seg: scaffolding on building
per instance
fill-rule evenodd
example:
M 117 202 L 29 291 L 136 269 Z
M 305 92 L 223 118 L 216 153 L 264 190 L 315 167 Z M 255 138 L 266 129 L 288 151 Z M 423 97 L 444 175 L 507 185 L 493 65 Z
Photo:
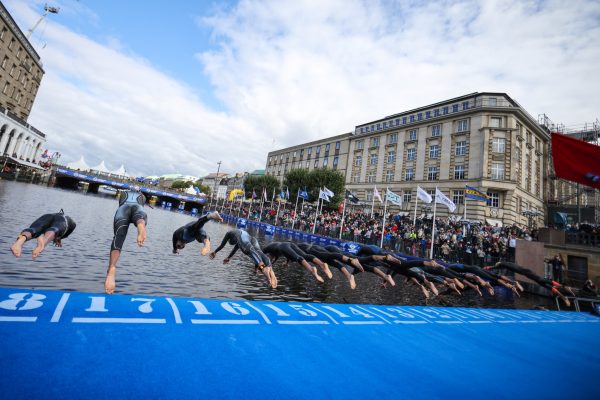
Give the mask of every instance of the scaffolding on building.
M 554 172 L 551 147 L 550 143 L 550 151 L 548 151 L 549 183 L 549 187 L 547 201 L 548 205 L 571 205 L 575 199 L 578 209 L 584 199 L 584 206 L 590 206 L 594 207 L 594 215 L 595 223 L 600 223 L 600 190 L 561 179 L 557 179 Z M 567 126 L 563 124 L 556 124 L 545 114 L 538 114 L 538 124 L 549 133 L 554 132 L 558 133 L 596 145 L 600 147 L 600 122 L 597 118 L 594 122 Z M 578 219 L 582 219 L 579 215 Z

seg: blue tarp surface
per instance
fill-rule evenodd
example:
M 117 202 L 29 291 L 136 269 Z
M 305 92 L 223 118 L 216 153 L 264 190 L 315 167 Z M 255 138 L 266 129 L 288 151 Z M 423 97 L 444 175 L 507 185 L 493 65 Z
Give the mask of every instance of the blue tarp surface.
M 403 399 L 467 398 L 545 399 L 600 399 L 599 371 L 600 318 L 585 313 L 538 311 L 308 303 L 210 300 L 144 296 L 112 295 L 0 288 L 0 392 L 5 399 L 21 398 L 150 399 L 180 398 L 185 399 L 220 398 L 245 399 Z

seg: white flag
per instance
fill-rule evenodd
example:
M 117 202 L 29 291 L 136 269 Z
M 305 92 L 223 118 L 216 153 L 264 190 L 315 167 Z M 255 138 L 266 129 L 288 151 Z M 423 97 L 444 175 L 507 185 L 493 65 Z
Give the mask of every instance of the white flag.
M 403 205 L 402 204 L 402 198 L 401 196 L 396 194 L 388 189 L 386 191 L 386 197 L 387 201 L 388 201 L 399 206 Z
M 449 208 L 450 212 L 454 212 L 456 208 L 456 205 L 438 189 L 436 187 L 436 192 L 435 201 L 436 203 L 440 203 L 445 205 Z
M 376 187 L 375 186 L 373 194 L 374 198 L 377 198 L 382 204 L 383 202 L 383 201 Z
M 329 202 L 330 200 L 329 195 L 328 197 L 327 193 L 322 190 L 320 190 L 319 194 L 319 198 Z
M 432 201 L 432 199 L 431 195 L 424 190 L 418 186 L 417 189 L 417 195 L 418 199 L 425 203 L 431 203 Z
M 324 191 L 328 197 L 332 197 L 334 196 L 334 192 L 333 192 L 327 188 L 325 186 L 323 191 Z

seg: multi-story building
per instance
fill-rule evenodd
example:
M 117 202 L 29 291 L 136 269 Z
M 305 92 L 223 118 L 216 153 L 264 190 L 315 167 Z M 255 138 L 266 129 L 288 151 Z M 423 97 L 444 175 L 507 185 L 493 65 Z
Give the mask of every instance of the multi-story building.
M 311 170 L 325 167 L 334 170 L 338 170 L 345 174 L 346 170 L 349 153 L 350 139 L 353 133 L 348 133 L 339 135 L 275 151 L 269 152 L 267 157 L 266 174 L 277 177 L 282 182 L 286 174 L 293 169 L 306 169 Z
M 299 150 L 313 147 L 317 144 L 338 140 L 349 145 L 348 156 L 344 155 L 346 187 L 364 201 L 371 202 L 375 186 L 383 193 L 386 187 L 402 196 L 404 201 L 399 212 L 410 213 L 414 211 L 417 185 L 433 195 L 437 187 L 457 205 L 456 216 L 463 216 L 465 211 L 465 185 L 471 186 L 489 195 L 488 203 L 467 199 L 466 218 L 500 225 L 504 224 L 535 222 L 542 225 L 546 188 L 549 135 L 517 102 L 504 93 L 483 92 L 469 94 L 358 125 L 352 134 L 325 139 L 268 153 L 267 172 L 282 179 L 286 172 L 294 167 L 306 167 L 306 158 L 299 160 Z M 418 215 L 432 213 L 430 205 L 419 204 Z M 445 206 L 438 204 L 437 214 L 446 217 L 449 213 Z M 344 166 L 339 165 L 338 169 L 344 170 Z
M 24 121 L 27 121 L 30 112 L 40 85 L 44 72 L 40 58 L 29 41 L 15 22 L 2 3 L 0 4 L 0 105 Z

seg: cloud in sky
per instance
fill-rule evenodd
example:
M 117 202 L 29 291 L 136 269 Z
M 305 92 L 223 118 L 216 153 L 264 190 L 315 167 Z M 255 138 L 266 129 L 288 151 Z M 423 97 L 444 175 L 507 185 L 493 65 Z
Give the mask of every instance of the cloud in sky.
M 198 71 L 206 76 L 224 107 L 216 111 L 203 103 L 195 88 L 163 72 L 161 66 L 119 46 L 95 42 L 56 23 L 49 23 L 44 35 L 50 50 L 42 52 L 46 73 L 29 121 L 49 135 L 50 144 L 72 161 L 83 153 L 91 163 L 103 159 L 115 168 L 123 162 L 130 170 L 151 174 L 172 172 L 199 175 L 214 171 L 218 160 L 223 160 L 222 170 L 234 172 L 264 167 L 267 151 L 279 148 L 351 131 L 356 125 L 402 111 L 476 91 L 506 91 L 532 114 L 545 113 L 556 122 L 575 125 L 598 117 L 600 81 L 594 77 L 600 61 L 600 2 L 583 1 L 442 1 L 438 2 L 404 1 L 243 1 L 209 16 L 198 16 L 198 23 L 213 30 L 212 47 L 197 53 Z M 25 19 L 33 21 L 36 17 L 34 10 L 13 2 L 9 11 L 23 13 Z

